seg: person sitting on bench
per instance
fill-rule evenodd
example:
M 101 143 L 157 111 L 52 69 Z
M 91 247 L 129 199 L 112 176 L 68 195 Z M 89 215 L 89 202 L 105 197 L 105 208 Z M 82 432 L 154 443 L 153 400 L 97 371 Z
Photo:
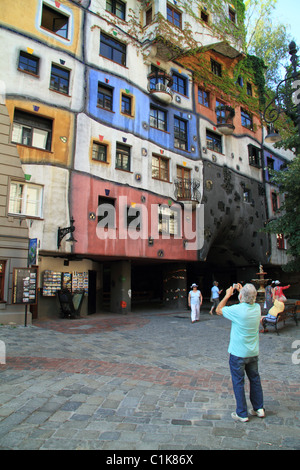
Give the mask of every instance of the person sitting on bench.
M 276 319 L 279 313 L 283 312 L 285 308 L 285 304 L 276 299 L 275 298 L 273 306 L 269 311 L 267 315 L 262 317 L 261 319 L 261 323 L 265 328 L 265 325 L 266 321 L 275 323 L 276 321 Z

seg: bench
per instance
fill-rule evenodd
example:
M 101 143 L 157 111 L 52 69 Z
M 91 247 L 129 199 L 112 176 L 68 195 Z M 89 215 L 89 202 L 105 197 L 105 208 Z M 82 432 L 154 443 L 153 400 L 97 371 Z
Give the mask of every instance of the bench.
M 294 304 L 286 305 L 285 310 L 277 315 L 273 320 L 266 318 L 262 319 L 262 323 L 264 330 L 263 329 L 264 334 L 267 330 L 267 327 L 270 326 L 274 326 L 274 327 L 276 331 L 277 335 L 279 335 L 278 328 L 278 323 L 279 325 L 282 321 L 285 326 L 285 321 L 289 319 L 291 319 L 295 321 L 296 325 L 298 325 L 298 320 L 297 315 L 300 311 L 300 301 L 298 301 Z
M 68 289 L 58 290 L 57 293 L 61 310 L 61 318 L 75 318 L 80 316 L 80 310 L 82 303 L 84 295 L 84 291 L 77 291 L 72 295 Z

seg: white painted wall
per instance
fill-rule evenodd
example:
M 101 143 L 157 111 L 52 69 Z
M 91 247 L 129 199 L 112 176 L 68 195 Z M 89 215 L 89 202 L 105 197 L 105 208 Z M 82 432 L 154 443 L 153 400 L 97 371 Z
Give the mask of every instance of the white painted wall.
M 69 175 L 69 170 L 53 166 L 23 164 L 24 172 L 31 175 L 30 183 L 43 185 L 43 211 L 41 219 L 27 219 L 29 230 L 29 238 L 37 238 L 40 242 L 40 250 L 57 251 L 57 233 L 58 227 L 66 227 L 70 226 L 70 218 L 73 214 L 69 214 L 68 205 Z M 70 247 L 66 244 L 65 251 L 69 251 Z
M 0 54 L 0 66 L 1 70 L 6 72 L 4 78 L 6 86 L 6 93 L 43 101 L 51 105 L 63 107 L 74 111 L 78 111 L 82 109 L 84 102 L 83 88 L 84 80 L 84 68 L 82 64 L 64 52 L 56 50 L 31 39 L 0 29 L 0 34 L 1 50 L 10 52 L 7 54 Z M 70 97 L 49 89 L 50 83 L 51 69 L 52 63 L 70 70 Z M 39 57 L 39 77 L 18 70 L 19 57 L 20 51 L 27 52 L 27 48 L 33 49 L 33 56 Z M 65 60 L 65 65 L 60 64 L 60 60 Z

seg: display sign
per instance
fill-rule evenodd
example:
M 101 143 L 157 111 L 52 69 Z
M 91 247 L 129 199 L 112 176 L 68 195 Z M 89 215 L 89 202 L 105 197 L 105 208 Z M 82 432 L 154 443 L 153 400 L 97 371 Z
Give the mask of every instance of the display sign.
M 35 239 L 30 239 L 29 241 L 28 260 L 28 266 L 36 265 L 37 263 L 37 251 L 38 241 L 35 237 Z
M 62 288 L 62 273 L 60 272 L 53 271 L 49 270 L 45 270 L 43 274 L 43 282 L 42 295 L 44 296 L 48 296 L 52 297 L 56 296 L 56 292 Z
M 33 267 L 29 268 L 13 268 L 13 282 L 12 299 L 12 303 L 15 304 L 33 305 L 37 303 L 37 289 L 38 271 L 38 267 Z
M 43 274 L 42 289 L 42 296 L 52 297 L 56 296 L 57 292 L 62 289 L 67 289 L 71 292 L 81 291 L 84 290 L 86 295 L 88 292 L 88 272 L 58 272 L 49 270 L 45 270 Z

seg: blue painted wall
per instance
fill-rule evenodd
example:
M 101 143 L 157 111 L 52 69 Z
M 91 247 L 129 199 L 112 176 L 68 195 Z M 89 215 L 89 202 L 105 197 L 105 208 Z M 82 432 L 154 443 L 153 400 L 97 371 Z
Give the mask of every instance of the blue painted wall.
M 273 162 L 273 169 L 277 171 L 281 170 L 282 165 L 286 164 L 285 160 L 282 159 L 278 157 L 272 153 L 264 149 L 263 158 L 263 166 L 265 171 L 265 175 L 266 181 L 270 181 L 270 179 L 268 169 L 267 160 L 268 158 L 272 160 Z
M 175 98 L 171 105 L 164 106 L 153 100 L 150 94 L 144 92 L 123 79 L 105 72 L 89 69 L 88 92 L 88 107 L 87 111 L 90 116 L 98 121 L 121 131 L 131 133 L 140 138 L 154 143 L 163 148 L 193 159 L 198 158 L 198 131 L 197 118 L 196 114 L 188 110 L 174 106 Z M 188 128 L 188 151 L 183 151 L 174 147 L 174 116 L 186 120 Z M 150 127 L 150 104 L 154 104 L 167 112 L 167 118 L 168 130 L 166 132 Z M 97 107 L 97 102 L 98 82 L 110 87 L 113 89 L 113 112 Z M 135 96 L 135 107 L 134 118 L 124 116 L 120 111 L 120 102 L 121 90 L 128 90 L 128 93 Z

